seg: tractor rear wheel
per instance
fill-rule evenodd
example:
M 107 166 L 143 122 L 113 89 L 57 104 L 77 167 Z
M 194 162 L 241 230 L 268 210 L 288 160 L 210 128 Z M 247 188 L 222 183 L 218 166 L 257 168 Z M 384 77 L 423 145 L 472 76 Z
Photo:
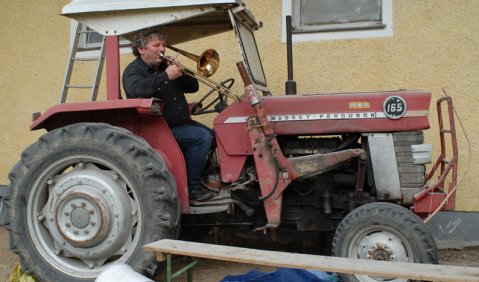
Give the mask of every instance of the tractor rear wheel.
M 164 238 L 178 238 L 180 211 L 175 181 L 162 159 L 144 140 L 121 128 L 99 123 L 79 123 L 48 132 L 22 153 L 21 158 L 9 175 L 12 194 L 7 203 L 11 250 L 19 256 L 23 272 L 31 274 L 39 281 L 93 281 L 99 273 L 113 263 L 126 263 L 142 274 L 149 276 L 154 275 L 157 265 L 154 254 L 142 250 L 142 245 Z
M 422 220 L 416 215 L 409 210 L 401 206 L 395 204 L 378 202 L 367 204 L 355 209 L 344 218 L 339 225 L 334 235 L 332 249 L 333 256 L 363 259 L 421 263 L 437 264 L 437 252 L 435 242 Z M 408 280 L 376 277 L 364 275 L 341 275 L 344 280 L 349 282 L 356 281 L 366 282 L 375 281 L 406 281 Z

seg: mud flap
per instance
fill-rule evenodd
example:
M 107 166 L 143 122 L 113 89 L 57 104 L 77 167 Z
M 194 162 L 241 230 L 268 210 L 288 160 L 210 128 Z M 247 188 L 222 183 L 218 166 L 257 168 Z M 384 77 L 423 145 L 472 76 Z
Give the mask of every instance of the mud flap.
M 0 185 L 0 227 L 4 226 L 6 224 L 7 210 L 6 204 L 4 201 L 5 197 L 6 199 L 10 194 L 10 190 L 4 185 Z

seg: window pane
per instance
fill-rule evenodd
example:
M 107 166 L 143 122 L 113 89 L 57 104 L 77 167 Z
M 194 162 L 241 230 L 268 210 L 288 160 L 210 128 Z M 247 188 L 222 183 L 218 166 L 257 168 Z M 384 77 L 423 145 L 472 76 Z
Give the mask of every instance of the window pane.
M 103 39 L 103 36 L 96 32 L 95 32 L 91 29 L 87 27 L 88 34 L 87 32 L 86 35 L 86 43 L 87 45 L 93 43 L 101 43 Z
M 380 0 L 357 0 L 353 1 L 349 0 L 301 0 L 301 25 L 335 24 L 371 21 L 381 21 L 381 7 Z
M 307 32 L 330 31 L 350 30 L 380 28 L 386 27 L 382 21 L 382 0 L 293 0 L 293 5 L 292 18 L 293 32 Z
M 245 58 L 250 69 L 251 74 L 254 82 L 260 85 L 265 86 L 267 85 L 263 67 L 261 63 L 260 55 L 259 54 L 253 32 L 238 20 L 237 19 L 236 24 L 241 44 L 244 51 Z

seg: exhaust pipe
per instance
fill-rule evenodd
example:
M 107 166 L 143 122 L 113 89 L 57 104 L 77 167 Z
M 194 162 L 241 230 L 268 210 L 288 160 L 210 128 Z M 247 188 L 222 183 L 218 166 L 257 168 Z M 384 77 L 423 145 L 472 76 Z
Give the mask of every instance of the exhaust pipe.
M 293 74 L 292 45 L 292 33 L 291 20 L 291 16 L 289 15 L 290 16 L 286 16 L 286 29 L 287 51 L 287 63 L 288 75 L 288 79 L 285 83 L 286 95 L 296 95 L 297 93 L 296 83 L 293 78 Z

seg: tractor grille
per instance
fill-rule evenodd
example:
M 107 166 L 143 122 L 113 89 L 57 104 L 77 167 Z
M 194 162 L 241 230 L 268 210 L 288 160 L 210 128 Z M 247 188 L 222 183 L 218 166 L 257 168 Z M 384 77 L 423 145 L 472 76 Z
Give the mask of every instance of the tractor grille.
M 422 131 L 416 131 L 412 132 L 398 132 L 393 134 L 393 138 L 396 156 L 399 175 L 403 198 L 403 204 L 412 204 L 413 200 L 412 198 L 414 194 L 420 191 L 424 185 L 425 181 L 425 165 L 415 165 L 413 162 L 413 157 L 411 145 L 422 144 L 424 143 L 424 136 Z

